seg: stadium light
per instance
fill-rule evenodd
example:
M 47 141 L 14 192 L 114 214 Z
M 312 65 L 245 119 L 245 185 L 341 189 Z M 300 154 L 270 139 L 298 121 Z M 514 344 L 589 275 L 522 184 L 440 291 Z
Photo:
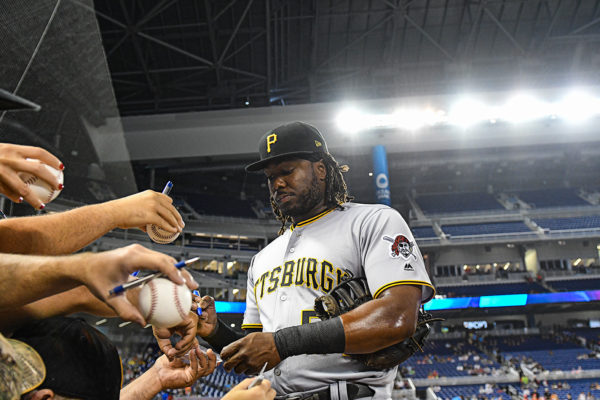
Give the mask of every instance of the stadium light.
M 423 110 L 415 109 L 403 109 L 397 110 L 394 114 L 397 128 L 414 131 L 425 126 L 432 126 L 441 124 L 447 121 L 446 113 L 442 110 L 435 110 L 431 108 L 427 108 Z
M 549 104 L 536 99 L 528 94 L 518 94 L 508 100 L 506 104 L 498 109 L 498 114 L 496 118 L 513 123 L 519 123 L 526 122 L 542 118 L 551 115 Z
M 600 113 L 600 100 L 581 90 L 575 90 L 570 93 L 560 102 L 556 105 L 556 114 L 567 121 L 573 123 L 581 123 Z
M 417 109 L 400 109 L 393 113 L 393 118 L 394 124 L 397 128 L 412 131 L 414 131 L 426 125 L 427 122 L 425 112 Z
M 480 101 L 468 98 L 462 98 L 453 105 L 450 111 L 447 119 L 450 124 L 458 126 L 465 129 L 483 121 L 489 117 L 489 110 Z
M 504 122 L 515 124 L 545 119 L 552 120 L 560 118 L 573 123 L 580 123 L 600 114 L 600 98 L 594 96 L 581 90 L 573 90 L 560 101 L 550 102 L 546 100 L 539 99 L 528 93 L 518 93 L 508 98 L 506 102 L 501 102 L 497 104 L 484 104 L 481 100 L 466 96 L 461 97 L 449 107 L 449 111 L 427 107 L 402 107 L 390 113 L 383 113 L 373 114 L 360 111 L 354 107 L 343 109 L 336 117 L 336 124 L 341 131 L 351 133 L 378 128 L 389 129 L 396 129 L 414 132 L 425 127 L 432 126 L 449 125 L 467 129 L 472 126 L 483 123 L 494 124 Z
M 364 129 L 367 116 L 364 114 L 353 108 L 349 108 L 340 112 L 336 118 L 336 123 L 339 128 L 343 131 L 350 133 L 355 133 Z

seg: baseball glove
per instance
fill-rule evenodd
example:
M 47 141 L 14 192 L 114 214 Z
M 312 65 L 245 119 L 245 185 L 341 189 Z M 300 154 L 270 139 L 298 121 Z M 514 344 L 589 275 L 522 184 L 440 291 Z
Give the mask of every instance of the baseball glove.
M 354 278 L 348 270 L 347 273 L 340 283 L 327 294 L 316 298 L 314 308 L 317 315 L 321 320 L 333 318 L 343 314 L 373 299 L 367 285 L 366 278 Z M 416 352 L 421 350 L 431 329 L 430 323 L 436 321 L 442 321 L 442 318 L 433 318 L 429 313 L 419 310 L 417 325 L 415 332 L 412 336 L 399 343 L 370 354 L 353 354 L 352 357 L 361 361 L 368 367 L 381 370 L 392 368 L 402 363 Z

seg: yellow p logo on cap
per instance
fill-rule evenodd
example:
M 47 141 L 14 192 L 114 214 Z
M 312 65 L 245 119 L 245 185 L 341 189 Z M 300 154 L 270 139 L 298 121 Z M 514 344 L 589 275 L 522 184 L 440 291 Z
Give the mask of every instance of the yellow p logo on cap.
M 270 153 L 271 151 L 271 145 L 277 142 L 277 136 L 276 134 L 272 134 L 267 137 L 267 152 Z

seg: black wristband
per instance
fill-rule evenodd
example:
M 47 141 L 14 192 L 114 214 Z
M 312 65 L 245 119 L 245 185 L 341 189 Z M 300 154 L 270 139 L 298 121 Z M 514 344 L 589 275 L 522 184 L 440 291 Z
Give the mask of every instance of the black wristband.
M 343 353 L 345 349 L 345 337 L 344 328 L 340 317 L 336 317 L 328 320 L 296 326 L 284 328 L 275 332 L 274 337 L 275 344 L 279 353 L 281 360 L 291 356 L 303 354 L 318 354 Z
M 219 354 L 223 348 L 229 344 L 243 337 L 243 335 L 239 334 L 233 330 L 219 319 L 218 320 L 218 324 L 214 331 L 211 335 L 204 338 L 203 339 L 210 344 L 213 349 Z

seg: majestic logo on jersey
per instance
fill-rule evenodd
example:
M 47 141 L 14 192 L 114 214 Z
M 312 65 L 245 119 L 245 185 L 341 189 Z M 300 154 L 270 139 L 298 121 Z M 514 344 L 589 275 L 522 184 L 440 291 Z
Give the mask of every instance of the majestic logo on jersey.
M 336 285 L 341 281 L 341 277 L 345 274 L 344 270 L 334 267 L 333 264 L 325 260 L 317 260 L 316 258 L 304 257 L 296 260 L 290 260 L 281 265 L 271 269 L 262 274 L 255 282 L 255 294 L 257 298 L 262 298 L 264 295 L 272 293 L 280 287 L 305 287 L 318 290 L 327 293 Z
M 390 242 L 390 257 L 395 258 L 401 256 L 407 260 L 411 255 L 416 258 L 417 257 L 413 254 L 414 242 L 411 242 L 406 236 L 399 234 L 394 238 L 387 236 L 383 236 L 383 240 Z
M 410 263 L 406 263 L 404 267 L 404 270 L 407 271 L 414 271 L 414 269 Z

